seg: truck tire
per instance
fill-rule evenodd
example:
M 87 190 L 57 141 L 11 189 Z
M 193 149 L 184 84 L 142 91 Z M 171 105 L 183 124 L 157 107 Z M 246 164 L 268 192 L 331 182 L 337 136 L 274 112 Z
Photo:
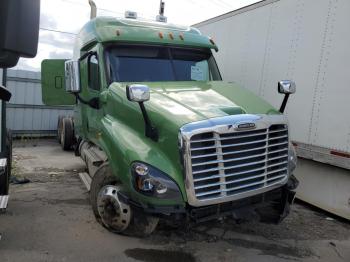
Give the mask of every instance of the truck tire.
M 135 210 L 128 205 L 118 200 L 118 191 L 120 188 L 120 184 L 117 179 L 113 174 L 107 162 L 101 165 L 97 170 L 93 176 L 90 191 L 90 199 L 93 211 L 97 221 L 110 231 L 115 233 L 137 237 L 144 237 L 151 234 L 155 229 L 158 223 L 159 218 L 147 215 L 142 210 Z M 101 195 L 108 191 L 113 194 L 107 195 L 103 198 Z M 113 203 L 109 203 L 112 198 Z M 111 216 L 105 214 L 112 213 Z
M 71 118 L 68 118 L 66 117 L 62 119 L 62 130 L 60 135 L 61 139 L 61 145 L 62 149 L 66 151 L 71 149 L 74 143 L 74 131 L 73 122 Z
M 60 144 L 61 144 L 61 140 L 62 124 L 63 120 L 65 116 L 61 115 L 59 117 L 58 115 L 57 128 L 57 139 Z

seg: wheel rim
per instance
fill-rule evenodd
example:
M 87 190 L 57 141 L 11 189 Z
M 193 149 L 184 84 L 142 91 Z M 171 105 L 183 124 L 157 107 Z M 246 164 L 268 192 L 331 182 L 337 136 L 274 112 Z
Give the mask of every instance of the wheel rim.
M 118 232 L 122 232 L 129 226 L 131 214 L 129 206 L 119 201 L 117 194 L 119 190 L 118 186 L 107 185 L 102 188 L 99 192 L 97 199 L 97 206 L 98 212 L 101 218 L 102 223 L 107 227 L 113 231 Z

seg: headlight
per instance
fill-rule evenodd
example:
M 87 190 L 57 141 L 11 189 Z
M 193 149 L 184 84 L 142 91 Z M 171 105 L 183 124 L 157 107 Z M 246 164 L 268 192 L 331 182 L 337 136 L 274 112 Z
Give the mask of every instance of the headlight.
M 289 149 L 289 173 L 291 174 L 295 169 L 297 165 L 297 157 L 296 152 L 294 147 L 290 142 Z
M 163 172 L 150 165 L 140 162 L 134 162 L 131 166 L 133 185 L 136 191 L 148 196 L 152 196 L 164 199 L 181 200 L 181 193 L 175 181 L 174 181 L 168 176 Z

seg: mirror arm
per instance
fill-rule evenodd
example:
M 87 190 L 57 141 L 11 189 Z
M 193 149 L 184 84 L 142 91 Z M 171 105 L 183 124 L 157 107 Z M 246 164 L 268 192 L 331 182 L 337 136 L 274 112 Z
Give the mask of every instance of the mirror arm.
M 87 104 L 88 106 L 89 102 L 80 97 L 79 94 L 75 93 L 73 93 L 77 99 L 78 100 L 82 103 L 85 104 Z
M 285 94 L 284 98 L 279 110 L 281 112 L 279 113 L 284 113 L 285 108 L 287 104 L 288 99 L 290 94 Z
M 139 105 L 144 119 L 145 127 L 145 136 L 150 138 L 156 142 L 157 142 L 159 137 L 158 130 L 156 127 L 152 126 L 152 124 L 149 118 L 148 114 L 146 110 L 143 102 L 139 102 Z
M 97 52 L 89 51 L 85 53 L 78 59 L 78 61 L 82 61 L 83 60 L 87 57 Z
M 77 100 L 78 100 L 83 104 L 88 105 L 93 108 L 96 109 L 100 109 L 99 101 L 98 98 L 92 98 L 92 99 L 88 101 L 80 97 L 79 94 L 75 93 L 73 94 L 76 96 Z

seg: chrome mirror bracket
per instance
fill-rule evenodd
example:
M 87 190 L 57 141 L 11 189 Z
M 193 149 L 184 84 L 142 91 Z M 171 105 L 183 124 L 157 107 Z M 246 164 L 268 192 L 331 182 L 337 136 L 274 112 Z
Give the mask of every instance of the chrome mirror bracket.
M 278 82 L 278 92 L 282 94 L 285 94 L 284 98 L 279 110 L 282 113 L 284 113 L 285 108 L 287 104 L 289 97 L 290 94 L 294 94 L 296 91 L 296 85 L 294 81 L 288 80 L 283 80 Z
M 126 88 L 126 95 L 128 100 L 133 102 L 137 102 L 139 104 L 143 117 L 145 125 L 145 136 L 148 137 L 157 142 L 159 137 L 158 129 L 152 125 L 151 121 L 144 105 L 144 102 L 149 100 L 150 98 L 150 90 L 148 86 L 146 85 L 135 84 L 131 85 L 127 85 Z

